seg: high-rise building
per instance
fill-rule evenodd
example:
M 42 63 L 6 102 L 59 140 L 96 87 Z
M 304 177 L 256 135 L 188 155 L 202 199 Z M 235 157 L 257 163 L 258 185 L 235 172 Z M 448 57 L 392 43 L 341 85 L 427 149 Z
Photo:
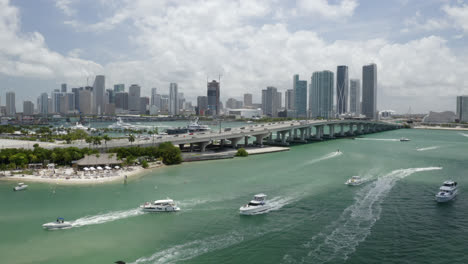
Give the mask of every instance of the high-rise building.
M 131 111 L 135 111 L 139 112 L 140 110 L 140 106 L 141 88 L 140 86 L 136 84 L 132 84 L 129 88 L 128 99 L 128 110 Z
M 63 115 L 69 114 L 68 113 L 68 107 L 69 109 L 68 101 L 66 95 L 67 94 L 62 94 L 62 95 L 59 100 L 60 100 L 60 106 L 59 113 Z
M 123 84 L 115 84 L 114 87 L 114 92 L 116 93 L 120 92 L 124 92 L 125 90 L 125 85 Z
M 151 91 L 151 100 L 150 105 L 159 105 L 160 103 L 160 101 L 159 103 L 157 99 L 158 95 L 157 92 L 157 88 L 152 88 Z
M 179 109 L 184 109 L 185 111 L 184 105 L 185 107 L 185 100 L 184 93 L 178 93 L 177 102 L 178 100 L 178 109 L 181 110 Z
M 34 113 L 34 106 L 33 102 L 29 101 L 24 101 L 23 104 L 23 115 L 33 115 Z
M 229 98 L 226 102 L 226 108 L 233 109 L 238 109 L 242 108 L 243 104 L 242 102 L 233 98 Z
M 12 116 L 16 114 L 15 97 L 15 92 L 7 92 L 6 95 L 6 113 L 8 116 Z
M 115 95 L 115 108 L 117 109 L 124 110 L 128 110 L 128 108 L 129 96 L 127 92 L 117 92 Z
M 297 117 L 307 117 L 307 81 L 305 80 L 299 80 L 299 74 L 298 76 L 297 74 L 293 76 L 293 87 L 295 100 L 294 98 L 294 108 L 296 112 Z
M 169 114 L 172 115 L 178 115 L 179 113 L 179 102 L 178 97 L 179 93 L 178 92 L 178 88 L 177 83 L 170 83 L 169 92 Z
M 60 111 L 60 104 L 61 100 L 60 99 L 63 95 L 60 91 L 59 89 L 54 89 L 51 96 L 52 102 L 52 107 L 51 112 L 54 113 L 59 113 Z
M 278 109 L 282 108 L 282 94 L 283 93 L 279 92 L 277 94 L 277 107 Z
M 75 94 L 73 93 L 66 93 L 65 96 L 67 99 L 67 101 L 68 109 L 67 109 L 69 113 L 71 112 L 75 112 L 74 111 L 76 107 L 75 104 Z
M 212 115 L 220 115 L 221 106 L 220 105 L 220 83 L 214 80 L 212 81 L 207 83 L 207 89 L 208 105 L 208 109 L 211 111 Z
M 336 87 L 337 91 L 337 112 L 338 114 L 342 114 L 348 112 L 348 93 L 349 83 L 348 70 L 348 66 L 342 65 L 341 66 L 337 66 Z
M 93 99 L 93 95 L 91 91 L 92 90 L 86 89 L 79 91 L 79 99 L 80 97 L 79 104 L 79 110 L 81 114 L 83 114 L 88 115 L 93 114 L 93 110 L 92 103 L 94 102 Z
M 294 110 L 294 101 L 295 99 L 294 94 L 294 90 L 292 89 L 287 89 L 285 93 L 285 109 L 288 110 Z
M 75 110 L 79 110 L 79 91 L 83 89 L 84 88 L 72 88 L 72 92 L 74 95 L 74 100 L 75 100 L 74 104 Z
M 114 104 L 115 102 L 115 93 L 113 89 L 106 89 L 106 97 L 104 101 L 105 104 Z
M 350 102 L 349 109 L 351 113 L 352 113 L 356 116 L 359 116 L 361 113 L 361 93 L 360 80 L 358 79 L 351 79 L 350 82 L 350 94 L 349 92 Z
M 320 72 L 314 72 L 311 79 L 309 98 L 309 107 L 312 118 L 322 117 L 323 118 L 329 118 L 333 116 L 333 101 L 334 93 L 333 95 L 334 85 L 334 76 L 333 72 L 329 71 L 322 71 Z
M 167 95 L 161 95 L 161 100 L 160 105 L 161 103 L 160 110 L 162 112 L 168 113 L 169 111 L 169 96 Z
M 48 94 L 46 93 L 42 93 L 40 97 L 40 107 L 39 112 L 44 115 L 47 115 L 49 112 L 48 107 L 49 105 L 48 100 L 49 102 Z
M 377 119 L 377 65 L 375 64 L 364 65 L 362 71 L 362 114 L 369 118 L 374 120 Z
M 93 87 L 93 100 L 94 98 L 93 112 L 96 114 L 101 115 L 104 113 L 105 107 L 105 76 L 101 75 L 97 75 L 94 82 Z
M 251 107 L 253 102 L 252 98 L 252 94 L 248 93 L 247 93 L 245 94 L 244 95 L 244 103 L 243 101 L 244 107 Z
M 468 122 L 468 96 L 457 96 L 456 113 L 459 122 Z
M 140 114 L 146 114 L 148 105 L 149 105 L 150 100 L 149 97 L 140 97 Z
M 263 90 L 262 91 L 262 109 L 264 114 L 271 117 L 277 117 L 278 115 L 278 95 L 277 88 L 273 87 L 267 87 L 267 89 Z
M 198 96 L 197 99 L 197 103 L 196 114 L 201 116 L 205 115 L 205 111 L 207 110 L 208 106 L 208 97 L 206 96 Z
M 61 84 L 61 93 L 67 93 L 67 85 L 68 84 L 65 83 Z

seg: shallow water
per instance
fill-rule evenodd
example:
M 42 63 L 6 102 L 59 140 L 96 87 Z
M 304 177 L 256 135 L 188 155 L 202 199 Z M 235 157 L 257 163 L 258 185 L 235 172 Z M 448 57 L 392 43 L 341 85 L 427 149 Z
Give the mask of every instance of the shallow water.
M 118 259 L 131 263 L 399 263 L 468 263 L 468 258 L 465 253 L 468 230 L 468 198 L 463 190 L 468 184 L 465 174 L 468 168 L 467 156 L 468 138 L 458 132 L 426 130 L 400 130 L 368 135 L 359 140 L 343 139 L 293 146 L 291 151 L 226 160 L 189 163 L 161 169 L 143 177 L 132 179 L 126 184 L 120 183 L 84 186 L 67 186 L 32 183 L 27 191 L 13 192 L 14 183 L 0 181 L 0 258 L 3 263 L 112 263 Z M 274 206 L 270 213 L 253 216 L 239 216 L 238 208 L 249 201 L 253 195 L 261 192 L 266 193 Z M 142 213 L 137 208 L 143 202 L 167 197 L 175 199 L 182 209 L 177 213 L 160 214 Z M 435 204 L 434 194 L 445 179 L 458 180 L 461 190 L 456 200 L 446 204 Z M 40 225 L 54 220 L 58 215 L 73 223 L 73 228 L 66 230 L 44 231 Z M 354 174 L 362 177 L 367 181 L 359 186 L 349 187 L 343 183 Z M 411 138 L 411 142 L 398 142 L 401 137 Z

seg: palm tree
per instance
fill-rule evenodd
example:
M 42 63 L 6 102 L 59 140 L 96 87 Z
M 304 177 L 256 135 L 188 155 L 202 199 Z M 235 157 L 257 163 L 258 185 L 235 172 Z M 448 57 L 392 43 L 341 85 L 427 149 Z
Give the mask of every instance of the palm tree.
M 85 139 L 85 142 L 89 144 L 89 148 L 91 148 L 91 143 L 93 143 L 93 138 L 89 136 L 88 135 Z
M 111 140 L 111 139 L 107 134 L 103 136 L 102 139 L 104 140 L 106 147 L 107 150 L 107 142 Z
M 135 140 L 135 136 L 132 134 L 130 134 L 128 138 L 129 141 L 132 145 Z
M 92 141 L 93 145 L 98 146 L 96 145 L 101 145 L 101 137 L 97 136 L 96 136 L 92 138 Z

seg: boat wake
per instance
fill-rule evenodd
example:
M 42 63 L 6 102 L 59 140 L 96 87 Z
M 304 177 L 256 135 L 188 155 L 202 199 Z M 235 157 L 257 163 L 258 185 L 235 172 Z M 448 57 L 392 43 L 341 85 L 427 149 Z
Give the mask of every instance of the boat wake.
M 337 157 L 343 154 L 342 152 L 338 151 L 334 152 L 333 152 L 316 159 L 310 160 L 312 161 L 307 162 L 307 164 L 313 164 L 322 161 Z
M 307 249 L 313 249 L 300 261 L 295 261 L 290 255 L 286 255 L 283 259 L 285 263 L 304 263 L 322 263 L 340 260 L 338 259 L 346 260 L 349 255 L 353 253 L 358 245 L 369 235 L 374 224 L 380 217 L 382 209 L 381 204 L 383 200 L 388 194 L 397 181 L 417 172 L 436 170 L 443 169 L 440 167 L 428 167 L 424 168 L 412 168 L 395 170 L 379 178 L 371 184 L 364 187 L 356 194 L 354 203 L 345 209 L 339 218 L 316 236 L 312 237 L 311 241 L 303 245 Z
M 465 137 L 468 137 L 468 134 L 464 133 L 458 133 L 461 135 Z
M 421 148 L 416 149 L 416 151 L 425 151 L 432 150 L 440 148 L 439 146 L 433 146 L 429 147 Z
M 117 211 L 105 213 L 92 216 L 86 216 L 78 219 L 72 222 L 72 227 L 80 227 L 84 226 L 101 224 L 126 218 L 137 216 L 145 213 L 139 209 L 141 208 L 136 208 L 136 209 Z
M 354 138 L 357 140 L 373 141 L 386 141 L 397 142 L 401 140 L 399 139 L 388 139 L 372 138 Z
M 212 251 L 222 249 L 241 242 L 244 240 L 244 236 L 236 232 L 231 232 L 227 234 L 214 236 L 203 239 L 197 240 L 192 241 L 184 244 L 175 246 L 155 253 L 149 257 L 143 257 L 136 260 L 133 264 L 152 264 L 175 263 L 181 261 L 190 259 Z

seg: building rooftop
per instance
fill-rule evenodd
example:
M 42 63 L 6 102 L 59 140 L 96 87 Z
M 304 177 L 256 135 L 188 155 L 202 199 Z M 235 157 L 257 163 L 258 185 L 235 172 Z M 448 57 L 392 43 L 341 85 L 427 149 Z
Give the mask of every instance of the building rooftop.
M 109 154 L 102 153 L 104 154 L 99 154 L 99 158 L 95 155 L 88 155 L 81 159 L 75 163 L 79 166 L 89 166 L 108 165 L 115 165 L 120 164 L 123 162 L 117 159 L 117 155 L 114 153 L 107 153 Z

